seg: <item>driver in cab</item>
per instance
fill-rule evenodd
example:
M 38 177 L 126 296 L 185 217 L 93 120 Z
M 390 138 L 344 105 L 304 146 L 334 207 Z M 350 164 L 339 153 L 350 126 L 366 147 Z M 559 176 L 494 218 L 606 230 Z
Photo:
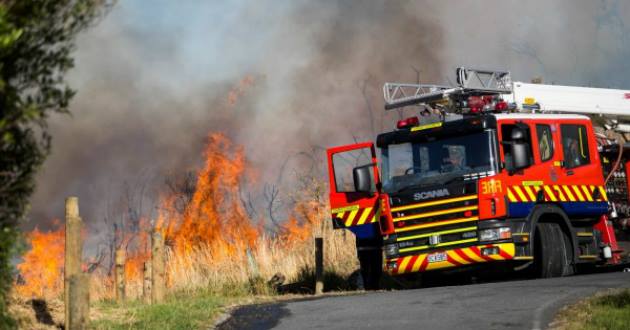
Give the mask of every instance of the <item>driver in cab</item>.
M 459 148 L 445 148 L 444 151 L 446 153 L 446 157 L 443 159 L 443 163 L 441 171 L 444 172 L 453 172 L 462 171 L 470 169 L 469 167 L 465 165 L 465 157 L 463 151 Z

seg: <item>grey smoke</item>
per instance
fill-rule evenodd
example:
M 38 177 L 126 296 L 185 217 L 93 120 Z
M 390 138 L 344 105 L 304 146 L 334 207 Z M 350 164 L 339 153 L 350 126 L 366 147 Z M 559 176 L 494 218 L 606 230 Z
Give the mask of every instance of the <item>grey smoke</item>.
M 201 165 L 201 153 L 207 133 L 220 130 L 244 147 L 249 161 L 259 172 L 261 182 L 280 183 L 283 189 L 291 190 L 293 174 L 310 167 L 312 162 L 300 151 L 315 156 L 321 166 L 323 148 L 374 138 L 374 134 L 391 128 L 399 113 L 383 113 L 380 87 L 387 81 L 428 82 L 447 83 L 455 67 L 461 65 L 512 70 L 515 79 L 528 80 L 539 75 L 547 82 L 630 89 L 629 38 L 630 4 L 619 1 L 564 1 L 544 1 L 262 1 L 219 4 L 189 1 L 179 5 L 167 1 L 137 3 L 121 2 L 102 23 L 80 37 L 77 53 L 77 66 L 70 79 L 79 92 L 72 106 L 72 117 L 58 116 L 52 119 L 53 151 L 38 181 L 27 228 L 63 215 L 63 199 L 70 195 L 80 196 L 82 213 L 93 232 L 108 230 L 101 225 L 105 216 L 117 216 L 128 207 L 119 201 L 131 190 L 134 206 L 147 216 L 155 215 L 157 198 L 164 189 L 164 177 L 194 170 Z M 227 92 L 248 74 L 257 81 L 232 108 L 226 102 Z M 316 172 L 323 176 L 323 165 Z

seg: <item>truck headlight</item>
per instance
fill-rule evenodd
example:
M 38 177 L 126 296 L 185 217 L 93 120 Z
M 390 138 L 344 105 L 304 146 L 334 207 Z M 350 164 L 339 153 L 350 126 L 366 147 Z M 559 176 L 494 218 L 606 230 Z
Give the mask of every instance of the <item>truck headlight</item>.
M 398 253 L 398 245 L 396 244 L 389 244 L 384 246 L 384 250 L 386 257 L 396 256 Z
M 493 241 L 498 240 L 507 239 L 511 238 L 511 232 L 510 228 L 506 227 L 501 227 L 499 228 L 493 228 L 481 230 L 479 232 L 479 240 L 482 241 Z

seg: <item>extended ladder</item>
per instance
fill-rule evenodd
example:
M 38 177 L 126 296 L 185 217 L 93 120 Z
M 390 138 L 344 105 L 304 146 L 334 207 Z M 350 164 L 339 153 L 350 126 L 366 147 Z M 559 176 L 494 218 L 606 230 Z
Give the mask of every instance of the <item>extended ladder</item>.
M 496 95 L 509 103 L 511 111 L 519 112 L 566 113 L 603 116 L 610 128 L 625 132 L 630 132 L 630 90 L 628 90 L 537 84 L 511 81 L 510 73 L 506 71 L 498 71 L 458 68 L 456 72 L 457 76 L 457 86 L 417 84 L 386 83 L 383 87 L 383 91 L 386 111 L 411 105 L 433 104 L 462 100 L 469 96 Z

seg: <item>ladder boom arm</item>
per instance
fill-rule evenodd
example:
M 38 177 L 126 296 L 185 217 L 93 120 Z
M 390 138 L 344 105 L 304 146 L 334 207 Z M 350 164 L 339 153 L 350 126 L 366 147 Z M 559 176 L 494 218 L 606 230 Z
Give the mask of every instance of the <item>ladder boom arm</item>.
M 583 87 L 537 84 L 518 82 L 513 82 L 512 95 L 504 98 L 516 103 L 518 110 L 531 109 L 532 102 L 538 105 L 536 110 L 543 112 L 568 113 L 594 115 L 598 115 L 615 118 L 623 118 L 630 119 L 630 90 L 625 90 Z

